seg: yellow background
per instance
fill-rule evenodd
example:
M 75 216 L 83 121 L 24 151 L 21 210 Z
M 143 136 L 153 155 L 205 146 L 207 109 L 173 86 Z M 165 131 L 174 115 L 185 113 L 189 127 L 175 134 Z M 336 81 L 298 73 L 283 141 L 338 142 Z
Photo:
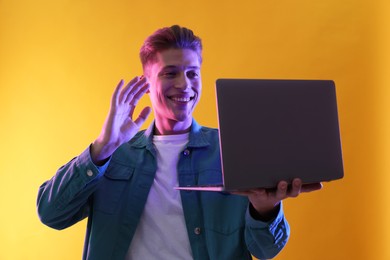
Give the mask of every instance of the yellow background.
M 56 169 L 86 148 L 98 134 L 107 112 L 112 91 L 121 78 L 127 80 L 142 73 L 138 58 L 138 50 L 145 37 L 159 27 L 180 24 L 193 29 L 204 40 L 203 96 L 195 116 L 200 123 L 216 127 L 214 80 L 220 77 L 332 79 L 336 81 L 345 168 L 345 179 L 326 184 L 321 192 L 303 195 L 297 199 L 290 199 L 285 202 L 285 210 L 292 229 L 291 239 L 284 250 L 276 259 L 322 260 L 335 259 L 390 259 L 389 235 L 390 167 L 390 120 L 389 94 L 390 73 L 389 2 L 385 0 L 264 0 L 242 1 L 232 0 L 166 1 L 48 0 L 0 0 L 0 207 L 0 259 L 81 259 L 86 221 L 63 231 L 55 231 L 41 224 L 36 214 L 35 203 L 38 187 L 55 173 Z M 150 104 L 146 97 L 141 105 Z

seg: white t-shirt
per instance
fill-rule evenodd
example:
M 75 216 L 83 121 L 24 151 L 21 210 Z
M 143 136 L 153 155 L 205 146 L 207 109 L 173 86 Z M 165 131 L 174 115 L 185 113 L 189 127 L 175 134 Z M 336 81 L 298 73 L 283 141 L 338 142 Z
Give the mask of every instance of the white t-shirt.
M 126 256 L 126 260 L 151 259 L 171 260 L 172 259 L 192 259 L 192 254 L 184 217 L 180 194 L 180 191 L 174 189 L 178 184 L 178 179 L 177 166 L 180 152 L 184 149 L 189 139 L 189 134 L 163 136 L 154 135 L 153 140 L 157 153 L 157 170 L 155 178 L 146 202 L 145 208 Z

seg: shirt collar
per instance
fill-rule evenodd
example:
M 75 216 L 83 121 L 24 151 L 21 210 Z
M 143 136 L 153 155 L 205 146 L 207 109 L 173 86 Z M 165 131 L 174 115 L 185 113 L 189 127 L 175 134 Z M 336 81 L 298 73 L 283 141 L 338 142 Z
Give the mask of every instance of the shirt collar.
M 189 141 L 187 147 L 204 147 L 210 145 L 209 141 L 207 139 L 204 135 L 202 131 L 202 126 L 198 124 L 195 120 L 196 119 L 192 119 L 192 123 L 191 125 L 189 137 Z M 140 148 L 147 147 L 147 149 L 152 149 L 153 145 L 153 130 L 155 125 L 155 121 L 153 121 L 146 130 L 142 131 L 137 134 L 141 135 L 139 137 L 132 145 L 134 147 Z

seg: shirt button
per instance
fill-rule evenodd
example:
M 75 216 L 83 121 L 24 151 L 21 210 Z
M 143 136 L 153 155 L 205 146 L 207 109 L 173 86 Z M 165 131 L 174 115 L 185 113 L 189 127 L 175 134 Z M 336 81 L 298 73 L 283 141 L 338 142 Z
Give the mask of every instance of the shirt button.
M 88 175 L 86 176 L 92 177 L 93 175 L 93 171 L 89 169 L 88 169 L 86 174 Z
M 201 233 L 201 228 L 200 227 L 196 227 L 194 230 L 194 232 L 196 235 L 200 235 Z
M 189 149 L 185 149 L 183 152 L 184 155 L 187 156 L 190 154 L 190 150 Z

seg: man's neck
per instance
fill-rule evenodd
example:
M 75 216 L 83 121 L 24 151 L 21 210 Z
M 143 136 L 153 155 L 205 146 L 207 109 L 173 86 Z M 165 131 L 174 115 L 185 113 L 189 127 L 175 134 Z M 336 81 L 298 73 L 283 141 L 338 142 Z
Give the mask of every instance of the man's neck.
M 172 122 L 166 122 L 162 123 L 157 121 L 158 120 L 155 121 L 154 134 L 157 135 L 174 135 L 188 133 L 190 130 L 192 122 L 192 119 L 184 122 L 176 122 L 178 121 Z

